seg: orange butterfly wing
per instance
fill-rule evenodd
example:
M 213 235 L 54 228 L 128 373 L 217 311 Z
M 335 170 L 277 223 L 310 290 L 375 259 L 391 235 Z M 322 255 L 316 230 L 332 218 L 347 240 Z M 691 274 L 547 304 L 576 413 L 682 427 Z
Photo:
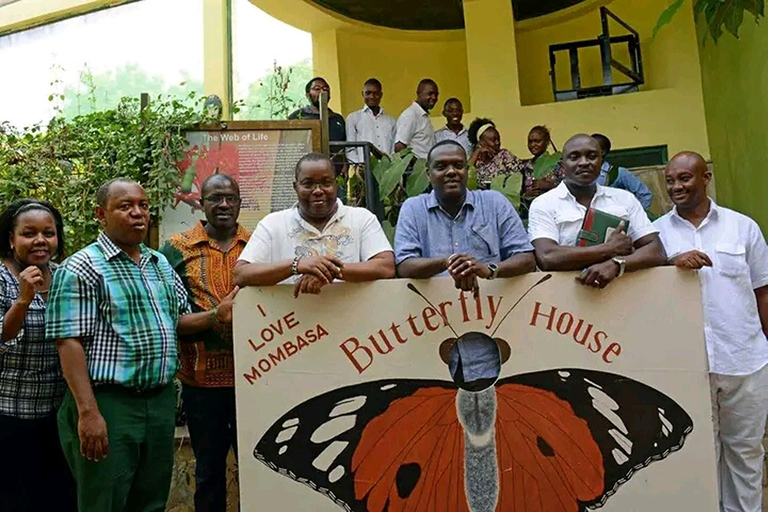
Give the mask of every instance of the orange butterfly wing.
M 410 396 L 393 401 L 385 412 L 371 421 L 366 427 L 352 458 L 355 498 L 365 500 L 368 512 L 469 512 L 464 487 L 464 432 L 458 420 L 456 409 L 456 389 L 436 388 L 422 388 Z
M 557 397 L 554 393 L 519 384 L 508 384 L 497 387 L 497 411 L 496 426 L 497 456 L 499 464 L 499 499 L 497 508 L 498 512 L 579 512 L 579 504 L 594 500 L 604 492 L 604 473 L 603 458 L 599 447 L 593 438 L 586 421 L 576 416 L 569 403 Z

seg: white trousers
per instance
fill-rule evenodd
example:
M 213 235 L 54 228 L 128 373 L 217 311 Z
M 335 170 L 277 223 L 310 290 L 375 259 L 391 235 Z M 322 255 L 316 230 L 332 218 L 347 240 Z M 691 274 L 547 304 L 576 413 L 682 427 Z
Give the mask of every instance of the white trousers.
M 720 512 L 761 512 L 762 508 L 764 451 L 762 441 L 766 431 L 766 421 L 768 417 L 768 365 L 754 373 L 744 376 L 734 376 L 715 374 L 710 374 L 710 385 L 715 436 L 715 449 L 720 497 Z

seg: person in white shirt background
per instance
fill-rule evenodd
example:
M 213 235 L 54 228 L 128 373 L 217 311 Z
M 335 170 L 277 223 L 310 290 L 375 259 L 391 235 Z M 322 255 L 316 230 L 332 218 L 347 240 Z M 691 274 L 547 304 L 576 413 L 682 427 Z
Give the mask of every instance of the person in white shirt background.
M 398 153 L 407 147 L 411 147 L 416 157 L 426 159 L 429 152 L 435 143 L 435 131 L 430 119 L 429 112 L 436 106 L 439 96 L 439 91 L 436 82 L 431 79 L 422 79 L 417 88 L 417 99 L 406 109 L 402 113 L 398 119 L 397 123 L 394 150 Z
M 562 160 L 564 179 L 557 187 L 534 199 L 529 210 L 529 235 L 533 244 L 538 267 L 545 271 L 565 271 L 582 270 L 579 280 L 584 285 L 602 288 L 625 273 L 666 264 L 666 255 L 657 230 L 651 223 L 637 199 L 630 193 L 624 190 L 603 187 L 596 183 L 602 167 L 602 153 L 598 142 L 587 134 L 579 134 L 570 138 L 563 147 Z M 576 246 L 579 233 L 588 208 L 592 208 L 623 218 L 628 224 L 623 223 L 609 235 L 604 243 L 594 246 L 582 247 Z
M 673 210 L 655 222 L 672 263 L 679 268 L 697 271 L 701 285 L 705 326 L 704 332 L 709 361 L 710 383 L 720 497 L 720 510 L 724 512 L 760 512 L 762 508 L 764 450 L 762 445 L 768 411 L 768 248 L 759 226 L 749 217 L 718 205 L 706 195 L 712 175 L 702 157 L 694 152 L 683 152 L 672 158 L 665 171 L 667 192 L 675 205 Z
M 293 283 L 295 297 L 300 293 L 318 294 L 323 287 L 337 280 L 352 282 L 370 281 L 395 277 L 394 252 L 377 218 L 365 208 L 343 206 L 337 195 L 338 187 L 332 161 L 325 154 L 311 153 L 301 158 L 296 166 L 294 186 L 299 200 L 293 207 L 270 214 L 260 221 L 242 252 L 234 270 L 234 281 L 237 286 L 271 286 L 280 283 Z
M 386 114 L 381 106 L 383 94 L 381 82 L 375 78 L 370 78 L 365 82 L 362 93 L 364 104 L 363 108 L 348 115 L 346 123 L 347 140 L 357 142 L 371 142 L 381 153 L 390 154 L 393 150 L 396 125 L 396 121 L 393 117 Z M 363 163 L 363 149 L 350 149 L 348 153 L 349 160 L 354 163 Z
M 444 104 L 442 115 L 446 118 L 446 126 L 440 129 L 435 132 L 435 144 L 447 140 L 452 140 L 460 144 L 465 150 L 468 156 L 473 153 L 473 148 L 470 142 L 467 128 L 462 123 L 464 111 L 462 102 L 457 98 L 449 98 Z

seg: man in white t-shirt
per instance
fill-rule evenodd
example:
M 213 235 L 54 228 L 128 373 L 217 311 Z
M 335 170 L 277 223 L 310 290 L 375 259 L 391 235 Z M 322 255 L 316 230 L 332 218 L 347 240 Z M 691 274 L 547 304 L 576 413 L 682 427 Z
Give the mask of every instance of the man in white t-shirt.
M 602 164 L 602 153 L 598 142 L 586 134 L 579 134 L 570 138 L 563 147 L 562 164 L 565 178 L 559 186 L 534 199 L 529 212 L 529 233 L 535 252 L 538 268 L 547 271 L 565 271 L 582 270 L 579 281 L 585 285 L 603 288 L 623 273 L 666 264 L 666 256 L 656 229 L 652 225 L 638 200 L 630 193 L 624 190 L 603 187 L 597 184 Z M 626 224 L 622 223 L 602 244 L 586 247 L 575 246 L 588 208 L 593 208 L 619 217 L 628 222 L 628 232 L 624 233 Z
M 768 410 L 768 247 L 757 223 L 749 217 L 718 205 L 706 195 L 711 175 L 703 158 L 695 153 L 684 151 L 671 159 L 665 171 L 667 191 L 675 206 L 673 210 L 655 222 L 672 263 L 680 268 L 696 270 L 701 284 L 705 326 L 704 331 L 708 355 L 721 511 L 758 512 L 762 510 L 764 449 L 762 444 Z
M 269 286 L 281 283 L 295 283 L 295 293 L 320 293 L 321 288 L 337 280 L 356 282 L 395 278 L 394 252 L 376 217 L 366 209 L 346 206 L 337 199 L 337 183 L 332 161 L 325 155 L 314 153 L 303 157 L 297 164 L 294 185 L 298 199 L 297 204 L 288 209 L 270 214 L 260 221 L 243 251 L 234 270 L 234 279 L 237 286 Z
M 397 120 L 394 149 L 396 153 L 408 147 L 412 148 L 415 157 L 426 159 L 429 152 L 435 143 L 435 131 L 430 119 L 429 113 L 437 103 L 439 95 L 438 87 L 435 81 L 430 79 L 422 79 L 419 84 L 417 90 L 417 99 L 400 116 Z

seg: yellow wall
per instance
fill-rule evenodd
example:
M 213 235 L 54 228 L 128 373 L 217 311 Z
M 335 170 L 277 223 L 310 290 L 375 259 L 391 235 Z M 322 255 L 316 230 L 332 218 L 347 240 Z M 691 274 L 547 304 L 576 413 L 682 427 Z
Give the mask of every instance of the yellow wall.
M 519 154 L 527 155 L 525 140 L 530 126 L 544 123 L 551 129 L 556 142 L 561 143 L 576 132 L 603 132 L 611 138 L 615 148 L 635 147 L 667 144 L 671 154 L 684 149 L 692 149 L 709 157 L 709 146 L 705 127 L 702 91 L 695 30 L 690 0 L 670 25 L 663 30 L 654 41 L 649 41 L 653 25 L 667 5 L 666 0 L 615 0 L 607 6 L 641 33 L 641 42 L 648 85 L 639 93 L 552 103 L 548 50 L 549 44 L 596 37 L 600 32 L 598 4 L 592 10 L 573 19 L 547 24 L 545 19 L 536 20 L 535 24 L 524 22 L 511 30 L 515 38 L 518 68 L 513 70 L 506 60 L 502 60 L 495 79 L 471 80 L 478 75 L 472 71 L 474 59 L 481 63 L 475 67 L 488 68 L 503 59 L 503 52 L 489 52 L 488 48 L 495 48 L 500 35 L 484 29 L 487 24 L 507 23 L 497 17 L 490 19 L 488 13 L 491 7 L 497 12 L 510 2 L 503 0 L 470 0 L 464 3 L 470 64 L 470 85 L 473 96 L 473 114 L 493 117 L 500 126 L 506 147 Z M 519 77 L 519 101 L 515 101 L 513 91 L 505 97 L 497 94 L 499 81 L 509 88 L 517 87 Z M 473 12 L 485 9 L 483 16 L 472 16 Z M 593 76 L 600 73 L 598 64 L 591 72 Z M 591 77 L 588 66 L 585 77 Z
M 376 77 L 382 82 L 384 90 L 383 107 L 392 115 L 396 116 L 413 102 L 417 85 L 422 78 L 433 78 L 438 84 L 441 100 L 432 115 L 439 116 L 442 109 L 442 102 L 450 97 L 458 97 L 464 104 L 466 111 L 471 108 L 467 67 L 466 46 L 462 31 L 442 33 L 436 37 L 418 39 L 398 37 L 398 31 L 384 31 L 380 34 L 367 34 L 346 30 L 338 30 L 338 52 L 341 93 L 341 108 L 345 114 L 363 107 L 361 95 L 362 85 L 367 78 Z

